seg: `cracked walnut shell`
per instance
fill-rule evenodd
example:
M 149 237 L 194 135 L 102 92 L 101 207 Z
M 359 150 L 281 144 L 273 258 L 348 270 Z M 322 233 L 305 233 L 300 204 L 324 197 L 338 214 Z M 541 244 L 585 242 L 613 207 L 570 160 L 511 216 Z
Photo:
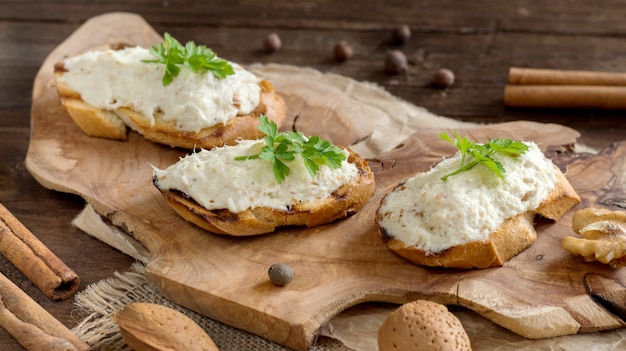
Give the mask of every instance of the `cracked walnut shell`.
M 601 209 L 595 208 L 587 208 L 575 212 L 572 221 L 572 229 L 583 238 L 578 238 L 570 236 L 566 236 L 562 241 L 562 246 L 571 253 L 582 256 L 587 262 L 598 261 L 612 266 L 616 268 L 626 266 L 626 211 Z

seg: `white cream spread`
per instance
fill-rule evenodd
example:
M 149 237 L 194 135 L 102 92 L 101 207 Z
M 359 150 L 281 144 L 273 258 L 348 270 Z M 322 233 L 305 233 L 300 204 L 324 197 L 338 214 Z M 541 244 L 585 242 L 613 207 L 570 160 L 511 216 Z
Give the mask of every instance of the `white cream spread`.
M 146 48 L 134 47 L 120 50 L 92 51 L 62 61 L 67 71 L 59 79 L 70 88 L 77 92 L 86 103 L 100 109 L 113 110 L 122 107 L 127 107 L 144 115 L 150 125 L 154 125 L 155 116 L 176 126 L 178 130 L 185 132 L 197 132 L 202 129 L 224 123 L 238 115 L 244 115 L 251 112 L 258 106 L 260 99 L 259 78 L 235 63 L 230 63 L 236 73 L 220 80 L 210 73 L 197 74 L 182 66 L 178 76 L 167 86 L 163 86 L 162 79 L 165 69 L 165 64 L 141 62 L 154 59 Z M 124 121 L 132 128 L 132 122 Z
M 286 162 L 290 169 L 290 174 L 280 185 L 273 176 L 271 162 L 261 159 L 235 160 L 235 157 L 257 154 L 265 143 L 265 140 L 241 140 L 237 145 L 197 151 L 182 158 L 176 163 L 163 170 L 154 168 L 155 185 L 161 190 L 179 190 L 208 210 L 225 209 L 237 213 L 256 207 L 265 207 L 281 210 L 285 210 L 296 203 L 305 203 L 326 198 L 341 186 L 357 179 L 359 171 L 355 165 L 344 160 L 340 168 L 334 169 L 322 165 L 315 176 L 310 176 L 299 154 L 294 161 Z
M 537 208 L 555 186 L 557 181 L 556 171 L 551 161 L 545 157 L 536 144 L 528 142 L 529 150 L 517 158 L 496 155 L 492 156 L 502 163 L 506 171 L 504 181 L 480 164 L 469 171 L 450 177 L 445 182 L 439 179 L 457 169 L 460 164 L 460 154 L 444 160 L 428 171 L 409 178 L 404 184 L 385 196 L 378 211 L 381 216 L 380 224 L 389 234 L 409 247 L 413 246 L 428 253 L 438 253 L 451 247 L 471 242 L 488 240 L 490 234 L 500 226 L 506 219 Z

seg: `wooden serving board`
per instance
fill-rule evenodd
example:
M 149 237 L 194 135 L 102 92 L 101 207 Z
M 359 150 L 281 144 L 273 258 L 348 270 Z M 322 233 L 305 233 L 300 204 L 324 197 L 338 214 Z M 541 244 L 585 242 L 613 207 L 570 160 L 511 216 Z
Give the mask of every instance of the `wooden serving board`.
M 441 129 L 426 129 L 415 132 L 399 146 L 370 160 L 377 181 L 376 194 L 360 212 L 347 219 L 311 229 L 289 228 L 265 236 L 237 238 L 216 235 L 201 230 L 181 219 L 167 205 L 151 182 L 152 165 L 163 168 L 175 162 L 188 151 L 152 144 L 133 132 L 124 142 L 86 137 L 72 122 L 59 102 L 53 83 L 53 64 L 67 55 L 120 42 L 145 46 L 159 41 L 160 37 L 139 17 L 131 14 L 115 13 L 94 18 L 81 27 L 52 53 L 44 63 L 34 82 L 31 140 L 26 163 L 31 174 L 45 187 L 82 196 L 98 213 L 142 243 L 151 254 L 146 270 L 146 277 L 171 300 L 222 322 L 251 332 L 295 349 L 304 350 L 313 342 L 320 327 L 335 315 L 353 305 L 368 301 L 403 303 L 420 298 L 468 307 L 505 328 L 529 338 L 542 338 L 611 329 L 623 327 L 626 272 L 596 263 L 587 263 L 562 249 L 560 243 L 563 236 L 571 235 L 571 212 L 556 223 L 537 224 L 539 238 L 530 248 L 499 268 L 467 271 L 423 268 L 412 264 L 388 250 L 375 231 L 373 217 L 381 197 L 396 184 L 415 172 L 425 169 L 454 151 L 438 137 Z M 619 144 L 596 155 L 577 155 L 569 152 L 579 133 L 564 126 L 527 122 L 516 122 L 466 129 L 459 132 L 482 141 L 498 136 L 537 141 L 566 173 L 583 199 L 581 206 L 626 207 L 624 165 L 626 144 Z M 324 101 L 318 95 L 294 100 L 287 91 L 278 91 L 287 98 L 290 117 L 284 129 L 293 127 L 295 118 L 309 129 L 306 133 L 317 133 L 338 143 L 357 141 L 372 130 L 350 123 L 350 112 L 316 105 L 310 101 Z M 267 278 L 267 267 L 276 262 L 288 263 L 296 272 L 295 279 L 283 288 L 272 285 Z M 322 88 L 311 94 L 324 94 Z

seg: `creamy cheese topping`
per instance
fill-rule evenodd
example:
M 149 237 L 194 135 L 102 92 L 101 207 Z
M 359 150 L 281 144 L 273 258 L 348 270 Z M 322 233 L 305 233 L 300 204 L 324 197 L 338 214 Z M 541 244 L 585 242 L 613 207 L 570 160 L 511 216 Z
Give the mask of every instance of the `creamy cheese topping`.
M 227 209 L 235 214 L 251 208 L 262 207 L 284 210 L 297 203 L 304 203 L 326 198 L 342 185 L 350 183 L 358 178 L 358 169 L 355 165 L 344 160 L 340 168 L 334 169 L 322 165 L 315 176 L 311 176 L 306 169 L 300 155 L 295 160 L 287 162 L 291 172 L 280 185 L 273 176 L 271 163 L 263 159 L 235 160 L 235 157 L 257 154 L 264 144 L 264 140 L 241 140 L 237 145 L 220 147 L 210 150 L 201 150 L 188 155 L 164 170 L 154 169 L 155 185 L 162 190 L 177 190 L 186 194 L 208 210 Z
M 186 132 L 197 132 L 202 129 L 224 123 L 238 115 L 244 115 L 251 112 L 258 106 L 260 99 L 259 78 L 235 63 L 230 62 L 236 73 L 220 80 L 210 73 L 197 74 L 182 66 L 179 75 L 167 86 L 163 86 L 162 79 L 165 69 L 165 64 L 141 62 L 154 59 L 146 48 L 134 47 L 120 50 L 92 51 L 63 61 L 66 71 L 60 78 L 63 83 L 78 93 L 86 103 L 100 109 L 113 110 L 122 107 L 127 107 L 144 115 L 150 125 L 154 125 L 155 116 L 174 124 L 178 130 Z M 131 128 L 132 123 L 125 121 Z
M 536 144 L 529 142 L 529 151 L 516 158 L 496 155 L 492 156 L 502 163 L 506 171 L 505 182 L 481 164 L 468 171 L 451 177 L 441 182 L 441 177 L 457 169 L 460 164 L 460 154 L 444 160 L 428 171 L 414 176 L 384 198 L 379 211 L 382 216 L 380 223 L 394 238 L 428 253 L 438 253 L 451 247 L 471 242 L 487 240 L 490 234 L 500 226 L 506 219 L 537 208 L 557 183 L 556 172 L 551 161 L 546 158 Z

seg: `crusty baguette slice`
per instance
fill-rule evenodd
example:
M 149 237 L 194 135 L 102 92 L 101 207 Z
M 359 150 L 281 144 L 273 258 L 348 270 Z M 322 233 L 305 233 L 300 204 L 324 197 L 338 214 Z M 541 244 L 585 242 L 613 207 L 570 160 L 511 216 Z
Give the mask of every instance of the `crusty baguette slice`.
M 95 108 L 82 100 L 79 94 L 57 80 L 56 85 L 58 95 L 63 105 L 72 119 L 84 133 L 90 136 L 119 140 L 127 140 L 127 127 L 123 120 L 114 112 Z M 55 77 L 60 76 L 64 71 L 63 66 L 58 63 L 55 67 Z
M 497 230 L 491 233 L 488 240 L 472 242 L 466 244 L 454 246 L 439 253 L 427 253 L 413 246 L 407 246 L 401 241 L 395 239 L 393 234 L 378 224 L 378 231 L 383 240 L 392 251 L 416 264 L 425 266 L 466 269 L 475 268 L 485 268 L 502 266 L 506 262 L 526 249 L 536 240 L 537 236 L 534 226 L 534 221 L 536 214 L 551 220 L 557 220 L 580 202 L 580 198 L 562 172 L 555 166 L 557 173 L 557 184 L 544 201 L 540 204 L 536 210 L 519 214 L 504 221 Z M 377 218 L 376 223 L 380 223 L 381 219 Z
M 234 236 L 249 236 L 273 232 L 277 227 L 288 226 L 303 226 L 312 227 L 328 223 L 355 213 L 362 208 L 373 195 L 375 186 L 374 175 L 366 161 L 358 154 L 349 149 L 348 162 L 353 163 L 359 171 L 357 179 L 351 183 L 343 185 L 333 193 L 328 198 L 311 202 L 294 204 L 288 211 L 284 211 L 263 207 L 249 209 L 240 213 L 233 213 L 226 209 L 218 210 L 208 210 L 204 208 L 195 201 L 178 191 L 166 191 L 159 189 L 170 207 L 186 220 L 210 232 Z
M 235 144 L 237 139 L 255 139 L 264 137 L 258 128 L 259 115 L 263 114 L 280 126 L 286 116 L 286 105 L 284 101 L 276 92 L 272 84 L 266 80 L 260 81 L 261 93 L 260 102 L 256 109 L 249 114 L 237 116 L 226 123 L 203 129 L 197 132 L 184 132 L 177 130 L 174 124 L 163 121 L 156 116 L 156 123 L 151 125 L 135 111 L 129 108 L 121 108 L 111 111 L 103 110 L 92 106 L 83 101 L 78 93 L 72 90 L 58 79 L 66 71 L 62 63 L 56 63 L 55 68 L 56 86 L 59 97 L 63 105 L 72 119 L 86 135 L 126 141 L 128 126 L 149 140 L 174 147 L 179 147 L 188 149 L 199 148 L 210 149 L 219 146 Z

